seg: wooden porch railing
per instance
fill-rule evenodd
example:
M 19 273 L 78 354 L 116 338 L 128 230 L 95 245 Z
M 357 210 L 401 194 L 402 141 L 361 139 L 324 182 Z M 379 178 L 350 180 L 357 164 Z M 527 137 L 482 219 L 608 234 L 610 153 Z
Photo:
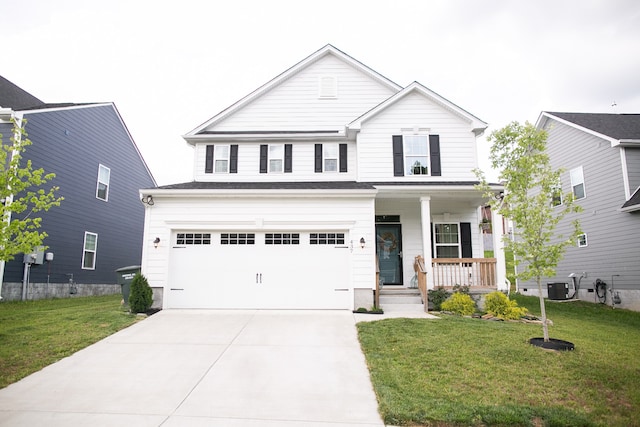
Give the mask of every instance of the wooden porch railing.
M 424 306 L 424 311 L 427 312 L 428 310 L 428 300 L 426 271 L 425 268 L 424 259 L 421 255 L 417 255 L 414 260 L 414 270 L 416 274 L 418 283 L 418 288 L 421 294 L 422 299 Z
M 447 287 L 456 285 L 474 287 L 497 287 L 496 268 L 496 258 L 432 258 L 434 286 L 438 286 Z
M 380 307 L 379 301 L 380 299 L 380 273 L 379 260 L 377 256 L 376 259 L 376 269 L 375 280 L 374 303 L 374 307 Z

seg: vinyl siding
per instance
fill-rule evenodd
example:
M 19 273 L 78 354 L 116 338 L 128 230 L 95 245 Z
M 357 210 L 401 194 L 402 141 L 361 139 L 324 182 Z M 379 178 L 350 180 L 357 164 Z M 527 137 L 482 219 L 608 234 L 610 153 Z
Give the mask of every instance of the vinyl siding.
M 329 54 L 317 61 L 228 117 L 206 130 L 224 131 L 321 130 L 343 130 L 345 125 L 392 95 L 393 91 L 334 56 Z M 338 87 L 338 95 L 336 99 L 319 99 L 318 82 L 321 75 L 329 75 L 337 77 Z
M 51 183 L 61 188 L 56 194 L 65 198 L 60 206 L 42 214 L 42 228 L 48 235 L 44 242 L 54 254 L 54 260 L 50 266 L 50 283 L 63 283 L 68 281 L 68 274 L 73 273 L 74 280 L 80 284 L 116 283 L 115 269 L 140 263 L 144 214 L 144 209 L 138 197 L 138 189 L 156 186 L 112 105 L 103 105 L 26 114 L 28 138 L 34 143 L 25 151 L 25 157 L 31 160 L 34 167 L 57 174 Z M 96 264 L 95 270 L 85 270 L 81 269 L 84 231 L 98 233 Z M 95 198 L 99 163 L 111 169 L 108 198 L 108 202 Z M 22 256 L 6 265 L 4 282 L 21 282 L 23 269 Z M 30 283 L 46 283 L 48 270 L 46 265 L 32 267 Z
M 417 179 L 424 181 L 463 180 L 467 181 L 476 179 L 472 171 L 477 166 L 476 145 L 475 137 L 468 122 L 419 94 L 414 92 L 364 123 L 358 137 L 358 181 L 413 181 Z M 392 143 L 392 135 L 401 135 L 403 129 L 412 129 L 416 127 L 429 129 L 430 134 L 440 135 L 440 151 L 442 175 L 437 177 L 414 176 L 394 177 Z
M 586 197 L 575 202 L 583 208 L 583 212 L 567 216 L 557 229 L 558 234 L 567 234 L 570 230 L 570 220 L 579 219 L 583 232 L 587 234 L 588 246 L 580 248 L 575 245 L 568 247 L 563 260 L 558 265 L 556 277 L 544 278 L 545 282 L 567 282 L 569 274 L 587 272 L 588 278 L 582 281 L 582 289 L 593 287 L 592 283 L 599 278 L 609 283 L 612 275 L 619 274 L 615 281 L 615 289 L 640 289 L 640 214 L 619 212 L 619 208 L 625 203 L 624 179 L 620 161 L 619 147 L 611 147 L 609 142 L 554 121 L 550 121 L 548 143 L 548 150 L 553 168 L 563 167 L 562 181 L 563 193 L 571 191 L 569 172 L 572 168 L 583 166 Z M 534 288 L 532 281 L 519 284 L 521 288 Z
M 338 142 L 328 141 L 289 142 L 284 140 L 280 142 L 238 142 L 238 173 L 205 173 L 206 143 L 196 144 L 195 149 L 195 164 L 194 177 L 195 181 L 212 182 L 238 182 L 259 180 L 264 181 L 275 181 L 279 182 L 286 181 L 355 181 L 357 174 L 356 147 L 354 142 L 340 142 L 348 144 L 347 153 L 348 171 L 343 173 L 333 172 L 314 173 L 314 144 L 319 143 L 326 143 L 333 144 Z M 292 173 L 259 173 L 260 144 L 276 144 L 292 143 Z
M 371 288 L 375 283 L 375 248 L 373 244 L 361 250 L 358 243 L 361 236 L 368 242 L 374 242 L 374 204 L 373 197 L 334 197 L 325 193 L 314 196 L 310 195 L 293 197 L 286 197 L 275 195 L 267 197 L 210 197 L 206 198 L 182 197 L 170 198 L 154 197 L 155 204 L 146 210 L 146 226 L 143 253 L 143 270 L 152 287 L 162 287 L 166 285 L 172 230 L 192 229 L 201 231 L 208 230 L 265 231 L 269 230 L 280 231 L 290 230 L 297 231 L 347 230 L 349 234 L 349 244 L 354 241 L 354 248 L 351 254 L 351 276 L 349 280 L 351 288 Z M 161 245 L 155 249 L 152 243 L 156 236 L 161 238 Z M 318 268 L 329 268 L 321 264 L 322 260 L 318 260 Z

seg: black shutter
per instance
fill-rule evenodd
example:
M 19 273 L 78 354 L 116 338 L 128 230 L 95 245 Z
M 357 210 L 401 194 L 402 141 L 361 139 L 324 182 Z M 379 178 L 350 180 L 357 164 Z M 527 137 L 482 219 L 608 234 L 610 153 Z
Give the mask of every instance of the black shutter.
M 284 147 L 284 172 L 287 173 L 291 173 L 292 171 L 292 144 L 285 144 Z
M 229 172 L 232 173 L 237 173 L 238 150 L 238 146 L 237 144 L 235 145 L 231 145 L 230 148 L 230 163 Z
M 431 176 L 441 176 L 440 146 L 439 141 L 439 135 L 429 135 L 430 154 L 431 172 Z
M 461 222 L 460 225 L 461 244 L 462 254 L 461 258 L 473 258 L 472 253 L 472 243 L 471 228 L 471 224 L 467 222 Z
M 212 145 L 208 145 L 207 144 L 206 149 L 205 174 L 206 173 L 213 173 L 213 166 L 214 150 L 214 146 Z
M 430 229 L 431 241 L 431 245 L 432 255 L 431 253 L 432 258 L 437 258 L 437 256 L 435 250 L 435 245 L 434 228 L 433 223 L 430 223 Z M 427 260 L 424 261 L 427 262 Z
M 323 170 L 322 164 L 323 160 L 322 149 L 322 144 L 315 144 L 315 172 L 320 174 Z
M 347 172 L 348 170 L 347 163 L 347 144 L 339 144 L 339 172 Z
M 260 173 L 267 173 L 268 155 L 268 145 L 260 145 Z
M 403 140 L 401 135 L 393 135 L 392 139 L 393 147 L 393 158 L 394 172 L 394 176 L 404 176 L 404 170 L 403 147 Z

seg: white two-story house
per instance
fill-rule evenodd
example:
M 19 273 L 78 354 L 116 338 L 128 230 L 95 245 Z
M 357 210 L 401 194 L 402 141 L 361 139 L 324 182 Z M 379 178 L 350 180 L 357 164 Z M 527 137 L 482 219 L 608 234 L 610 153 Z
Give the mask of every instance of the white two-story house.
M 377 285 L 407 287 L 414 283 L 414 257 L 424 256 L 428 287 L 462 285 L 504 289 L 504 260 L 499 249 L 495 259 L 484 259 L 480 206 L 485 202 L 474 186 L 477 182 L 472 170 L 478 166 L 476 140 L 488 124 L 417 82 L 402 87 L 328 44 L 187 134 L 183 137 L 194 149 L 194 181 L 140 190 L 146 213 L 142 269 L 154 290 L 155 304 L 167 308 L 351 309 L 372 306 Z M 495 231 L 495 248 L 501 248 L 501 233 Z

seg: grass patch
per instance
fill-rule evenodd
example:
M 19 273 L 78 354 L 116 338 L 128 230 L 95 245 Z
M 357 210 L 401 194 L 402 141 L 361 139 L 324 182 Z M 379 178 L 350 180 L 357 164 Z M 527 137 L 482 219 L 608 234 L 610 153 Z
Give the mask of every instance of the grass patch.
M 482 426 L 486 425 L 517 426 L 635 426 L 640 418 L 640 368 L 637 362 L 637 351 L 640 347 L 640 313 L 583 302 L 559 303 L 547 302 L 547 314 L 554 323 L 550 328 L 551 337 L 573 342 L 577 348 L 571 352 L 549 352 L 528 344 L 528 338 L 542 336 L 541 325 L 507 322 L 493 322 L 447 315 L 439 320 L 415 319 L 389 319 L 358 324 L 359 337 L 365 354 L 378 400 L 380 412 L 386 424 L 436 426 Z M 517 303 L 539 315 L 538 298 L 517 296 Z
M 130 314 L 120 306 L 121 295 L 106 296 L 0 303 L 0 369 L 0 389 L 118 331 L 137 321 L 137 316 Z

